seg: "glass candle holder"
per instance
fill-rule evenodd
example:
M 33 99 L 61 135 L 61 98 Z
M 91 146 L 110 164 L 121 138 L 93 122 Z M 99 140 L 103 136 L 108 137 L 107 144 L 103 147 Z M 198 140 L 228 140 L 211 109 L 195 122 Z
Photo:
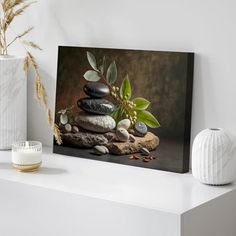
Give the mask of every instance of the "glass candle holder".
M 28 172 L 35 171 L 41 166 L 42 162 L 42 146 L 41 142 L 35 141 L 22 141 L 12 144 L 12 163 L 15 169 L 19 171 Z

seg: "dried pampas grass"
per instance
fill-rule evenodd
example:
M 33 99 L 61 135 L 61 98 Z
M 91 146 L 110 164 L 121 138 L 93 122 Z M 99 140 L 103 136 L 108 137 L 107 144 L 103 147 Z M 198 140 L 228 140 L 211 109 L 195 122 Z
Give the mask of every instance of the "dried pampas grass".
M 24 60 L 24 64 L 23 66 L 26 70 L 27 71 L 31 65 L 34 70 L 35 74 L 35 92 L 37 99 L 40 103 L 42 107 L 46 110 L 47 119 L 53 133 L 56 140 L 57 144 L 62 144 L 61 133 L 58 126 L 54 123 L 51 115 L 51 111 L 48 104 L 48 100 L 45 88 L 43 84 L 42 83 L 39 72 L 37 63 L 35 59 L 32 54 L 28 51 L 27 50 L 27 54 Z
M 28 41 L 24 40 L 23 43 L 27 46 L 29 46 L 35 49 L 42 50 L 37 44 L 31 41 Z
M 45 88 L 41 80 L 38 65 L 34 57 L 30 51 L 32 49 L 42 50 L 39 45 L 31 41 L 23 40 L 23 37 L 29 34 L 33 29 L 33 27 L 31 27 L 19 34 L 15 33 L 15 32 L 10 26 L 15 17 L 21 15 L 26 9 L 32 5 L 35 1 L 26 3 L 28 2 L 25 0 L 2 0 L 0 3 L 0 55 L 8 55 L 8 49 L 17 39 L 26 51 L 26 56 L 23 62 L 23 68 L 26 73 L 31 66 L 34 71 L 35 75 L 35 91 L 36 97 L 40 104 L 45 110 L 48 122 L 54 135 L 56 141 L 59 146 L 62 142 L 61 135 L 59 128 L 53 121 L 50 108 L 49 109 L 47 94 Z M 8 43 L 7 36 L 6 38 L 6 33 L 9 28 L 16 36 Z

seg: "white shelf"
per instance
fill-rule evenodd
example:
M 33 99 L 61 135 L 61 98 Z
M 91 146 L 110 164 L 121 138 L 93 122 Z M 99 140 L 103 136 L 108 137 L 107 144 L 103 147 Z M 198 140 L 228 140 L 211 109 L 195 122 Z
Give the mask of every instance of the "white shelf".
M 135 206 L 167 212 L 179 215 L 216 198 L 230 192 L 235 189 L 235 185 L 231 185 L 218 187 L 204 185 L 195 180 L 190 173 L 185 174 L 181 174 L 135 167 L 85 159 L 53 154 L 51 148 L 44 148 L 42 168 L 38 172 L 32 173 L 20 173 L 14 170 L 11 165 L 11 151 L 0 151 L 0 179 L 7 180 L 64 192 L 77 194 L 82 196 L 86 196 Z

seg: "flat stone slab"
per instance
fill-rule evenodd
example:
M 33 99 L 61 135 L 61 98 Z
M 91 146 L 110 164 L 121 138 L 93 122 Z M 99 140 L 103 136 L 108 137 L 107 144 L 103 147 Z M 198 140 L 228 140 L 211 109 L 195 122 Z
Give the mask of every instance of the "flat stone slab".
M 120 142 L 116 140 L 115 135 L 115 133 L 110 132 L 103 134 L 92 133 L 92 132 L 81 131 L 78 133 L 66 133 L 62 135 L 63 142 L 66 144 L 69 144 L 79 148 L 91 148 L 95 146 L 96 145 L 102 145 L 106 146 L 109 150 L 110 154 L 119 155 L 124 155 L 141 152 L 140 151 L 140 146 L 146 148 L 150 151 L 152 151 L 156 149 L 159 144 L 159 138 L 155 135 L 153 133 L 149 132 L 143 137 L 134 137 L 136 138 L 135 142 L 128 141 L 124 142 Z
M 68 133 L 62 134 L 62 137 L 63 143 L 70 144 L 77 147 L 84 148 L 91 148 L 95 146 L 96 145 L 104 145 L 108 143 L 108 139 L 102 134 L 99 134 L 87 132 L 80 132 L 78 133 Z
M 110 152 L 111 153 L 117 155 L 125 155 L 140 152 L 139 147 L 141 146 L 148 149 L 150 151 L 152 151 L 156 149 L 159 144 L 159 139 L 157 136 L 150 132 L 149 132 L 143 137 L 139 137 L 135 136 L 136 140 L 135 142 L 128 141 L 124 142 L 120 142 L 114 141 L 116 142 L 110 142 L 106 145 Z

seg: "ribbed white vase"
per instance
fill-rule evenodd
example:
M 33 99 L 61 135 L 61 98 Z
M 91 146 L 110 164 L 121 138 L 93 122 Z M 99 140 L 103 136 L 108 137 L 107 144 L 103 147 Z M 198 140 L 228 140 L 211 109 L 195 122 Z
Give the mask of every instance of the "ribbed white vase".
M 27 116 L 26 112 L 27 104 L 26 98 L 27 89 L 26 78 L 25 73 L 22 66 L 23 58 L 17 57 L 10 57 L 0 57 L 0 149 L 10 149 L 12 143 L 22 140 L 26 140 L 26 134 L 27 128 L 26 124 L 27 120 L 26 121 Z
M 236 166 L 235 145 L 231 136 L 226 132 L 222 129 L 218 128 L 216 129 L 206 129 L 200 132 L 196 137 L 193 143 L 192 152 L 192 172 L 193 176 L 203 183 L 213 185 L 222 185 L 230 183 L 235 179 L 236 175 Z

